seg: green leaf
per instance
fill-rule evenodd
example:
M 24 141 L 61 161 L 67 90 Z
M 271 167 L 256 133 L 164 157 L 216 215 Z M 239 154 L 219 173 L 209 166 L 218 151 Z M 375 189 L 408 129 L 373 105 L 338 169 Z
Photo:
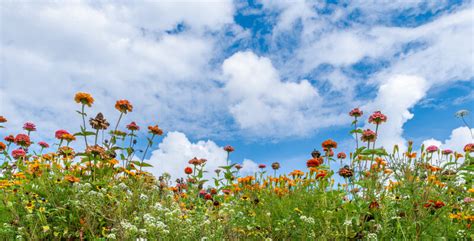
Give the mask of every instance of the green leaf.
M 145 162 L 135 161 L 130 162 L 136 165 L 136 166 L 143 167 L 154 167 L 150 164 Z

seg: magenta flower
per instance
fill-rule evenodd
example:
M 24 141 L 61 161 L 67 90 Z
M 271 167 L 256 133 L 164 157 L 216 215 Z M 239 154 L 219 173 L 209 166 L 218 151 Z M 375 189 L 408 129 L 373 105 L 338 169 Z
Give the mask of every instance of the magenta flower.
M 437 146 L 431 145 L 432 146 L 428 146 L 426 149 L 427 152 L 429 153 L 433 153 L 437 151 L 438 151 L 438 147 Z
M 12 155 L 14 159 L 19 159 L 21 157 L 25 158 L 24 157 L 26 156 L 26 152 L 22 149 L 16 149 L 12 151 Z
M 36 127 L 34 123 L 30 122 L 26 122 L 23 126 L 23 129 L 27 131 L 36 131 Z
M 141 128 L 134 122 L 132 122 L 126 126 L 127 129 L 131 131 L 137 131 Z
M 63 136 L 67 134 L 69 134 L 69 132 L 65 130 L 59 130 L 55 132 L 55 137 L 58 139 L 63 139 Z
M 442 151 L 442 154 L 447 155 L 451 154 L 452 152 L 453 154 L 453 151 L 449 149 L 446 149 Z
M 43 148 L 49 148 L 49 144 L 43 141 L 39 141 L 41 142 L 37 142 L 39 143 L 37 144 Z
M 362 112 L 359 108 L 355 108 L 349 112 L 349 115 L 353 117 L 359 117 L 363 115 L 363 110 Z
M 262 169 L 266 168 L 266 165 L 264 164 L 260 164 L 259 163 L 258 168 Z
M 372 123 L 378 125 L 382 123 L 387 121 L 387 117 L 379 111 L 375 111 L 369 118 L 369 121 L 367 122 Z

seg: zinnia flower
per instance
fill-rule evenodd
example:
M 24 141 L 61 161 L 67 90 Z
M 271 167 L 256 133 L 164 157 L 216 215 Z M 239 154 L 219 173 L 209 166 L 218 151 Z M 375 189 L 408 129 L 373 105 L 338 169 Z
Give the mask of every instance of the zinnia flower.
M 378 125 L 382 123 L 387 121 L 387 117 L 379 111 L 375 111 L 369 118 L 369 123 L 377 124 Z
M 432 208 L 437 209 L 441 208 L 445 206 L 445 203 L 441 201 L 437 200 L 438 201 L 431 200 L 427 200 L 429 201 L 425 204 L 424 205 L 425 208 Z
M 324 171 L 322 171 L 316 175 L 316 179 L 322 179 L 326 177 L 327 173 L 327 172 L 323 170 Z
M 77 92 L 74 99 L 77 103 L 80 103 L 84 105 L 88 105 L 90 108 L 94 101 L 94 98 L 88 93 L 82 92 Z
M 341 152 L 337 154 L 337 158 L 340 159 L 345 159 L 346 158 L 346 154 L 343 152 Z
M 451 154 L 452 152 L 453 154 L 453 151 L 449 149 L 446 149 L 442 151 L 442 154 L 447 155 Z
M 104 117 L 102 113 L 98 113 L 95 118 L 90 118 L 90 120 L 89 122 L 93 129 L 98 130 L 104 130 L 108 128 L 110 124 Z
M 2 151 L 6 150 L 6 145 L 2 142 L 0 140 L 0 152 L 4 152 Z
M 278 170 L 280 168 L 280 164 L 278 162 L 274 162 L 274 164 L 273 162 L 271 166 L 273 170 Z
M 363 132 L 361 136 L 361 140 L 365 142 L 374 142 L 376 140 L 377 136 L 375 132 L 369 129 L 368 129 L 364 131 Z
M 345 166 L 338 171 L 339 175 L 345 178 L 349 178 L 353 176 L 354 173 L 352 169 L 350 169 L 350 167 L 346 165 L 347 166 Z
M 36 127 L 35 124 L 30 122 L 27 122 L 23 125 L 23 129 L 27 131 L 36 131 Z
M 322 143 L 322 148 L 326 150 L 329 150 L 333 148 L 337 148 L 337 143 L 334 141 L 330 139 L 326 140 Z
M 163 133 L 163 131 L 157 126 L 159 125 L 154 125 L 156 126 L 148 126 L 149 132 L 155 135 L 162 135 Z
M 22 149 L 16 149 L 12 151 L 12 155 L 14 159 L 19 159 L 21 157 L 25 158 L 24 157 L 26 156 L 26 152 Z
M 133 107 L 128 100 L 118 100 L 116 103 L 115 108 L 119 111 L 126 114 L 128 112 L 132 112 L 133 108 Z
M 15 144 L 16 144 L 23 147 L 27 147 L 31 145 L 31 142 L 29 136 L 25 134 L 18 134 L 15 138 Z
M 363 113 L 359 108 L 355 108 L 349 112 L 349 115 L 353 117 L 359 117 L 363 115 Z
M 66 140 L 68 142 L 75 141 L 76 139 L 77 138 L 73 135 L 68 133 L 66 135 L 65 133 L 62 137 L 62 139 Z
M 68 134 L 70 133 L 65 130 L 59 130 L 55 132 L 55 136 L 56 138 L 61 140 L 62 138 L 63 140 L 63 135 Z
M 8 121 L 7 120 L 4 116 L 0 116 L 0 123 L 4 123 Z
M 432 146 L 428 146 L 426 149 L 427 152 L 429 153 L 433 153 L 437 151 L 438 151 L 438 147 L 434 145 L 430 145 Z
M 466 152 L 472 152 L 474 149 L 474 143 L 470 143 L 465 145 L 464 150 Z
M 43 141 L 39 141 L 41 142 L 37 142 L 39 143 L 37 144 L 43 148 L 49 148 L 49 144 Z
M 266 168 L 266 165 L 264 164 L 260 164 L 259 163 L 258 168 L 262 169 Z
M 193 173 L 193 169 L 190 167 L 186 167 L 184 170 L 185 174 L 189 174 L 188 175 Z
M 226 152 L 230 152 L 229 153 L 234 151 L 234 148 L 232 146 L 228 145 L 223 148 Z
M 321 165 L 323 162 L 323 158 L 319 157 L 317 158 L 313 158 L 308 160 L 307 163 L 307 167 L 309 168 L 313 167 L 317 167 Z
M 15 137 L 13 135 L 9 135 L 5 137 L 4 140 L 9 143 L 11 143 L 15 141 Z
M 134 122 L 132 122 L 126 126 L 127 129 L 131 131 L 136 131 L 140 129 L 140 127 Z

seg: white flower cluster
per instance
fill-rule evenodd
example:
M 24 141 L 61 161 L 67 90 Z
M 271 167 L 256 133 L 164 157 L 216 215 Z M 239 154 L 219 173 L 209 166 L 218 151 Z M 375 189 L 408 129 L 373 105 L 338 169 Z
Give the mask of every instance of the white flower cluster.
M 314 218 L 310 217 L 307 217 L 303 215 L 299 217 L 301 218 L 300 219 L 304 222 L 310 224 L 315 224 L 315 222 Z
M 138 230 L 138 228 L 134 225 L 130 223 L 126 220 L 120 222 L 121 226 L 128 232 L 131 233 L 136 233 Z
M 168 234 L 169 232 L 167 225 L 161 221 L 156 218 L 152 215 L 148 213 L 146 215 L 145 213 L 143 217 L 145 224 L 149 227 L 155 229 L 160 232 L 163 233 Z

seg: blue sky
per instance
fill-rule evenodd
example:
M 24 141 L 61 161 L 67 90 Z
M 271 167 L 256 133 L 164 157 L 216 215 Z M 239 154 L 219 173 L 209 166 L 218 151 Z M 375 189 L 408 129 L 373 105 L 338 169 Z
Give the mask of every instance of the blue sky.
M 4 135 L 20 131 L 21 123 L 32 120 L 38 127 L 36 138 L 53 142 L 53 132 L 58 129 L 77 130 L 80 122 L 73 110 L 78 108 L 71 98 L 78 91 L 91 92 L 97 101 L 89 112 L 91 116 L 100 111 L 113 123 L 118 115 L 112 107 L 116 99 L 127 98 L 135 105 L 135 111 L 125 117 L 123 124 L 135 120 L 145 129 L 146 125 L 159 124 L 169 135 L 164 135 L 162 144 L 156 143 L 148 158 L 157 166 L 151 171 L 158 174 L 166 171 L 178 176 L 187 160 L 195 156 L 207 158 L 211 169 L 223 163 L 222 145 L 234 145 L 233 161 L 240 162 L 247 159 L 245 170 L 249 173 L 255 170 L 255 163 L 281 162 L 283 171 L 290 171 L 295 168 L 303 169 L 311 151 L 325 139 L 332 138 L 339 142 L 341 151 L 349 152 L 355 143 L 349 133 L 351 120 L 347 114 L 353 107 L 362 107 L 366 117 L 377 109 L 388 115 L 389 121 L 382 127 L 378 145 L 386 147 L 412 140 L 418 145 L 424 143 L 459 150 L 472 139 L 467 128 L 453 114 L 460 109 L 474 110 L 474 59 L 473 6 L 471 1 L 388 1 L 383 3 L 375 1 L 263 1 L 230 1 L 191 3 L 155 2 L 128 3 L 121 1 L 113 2 L 77 1 L 65 3 L 16 3 L 8 0 L 1 3 L 1 49 L 0 114 L 10 119 L 7 128 L 0 131 Z M 466 120 L 474 126 L 471 114 Z M 365 128 L 373 128 L 365 122 Z

